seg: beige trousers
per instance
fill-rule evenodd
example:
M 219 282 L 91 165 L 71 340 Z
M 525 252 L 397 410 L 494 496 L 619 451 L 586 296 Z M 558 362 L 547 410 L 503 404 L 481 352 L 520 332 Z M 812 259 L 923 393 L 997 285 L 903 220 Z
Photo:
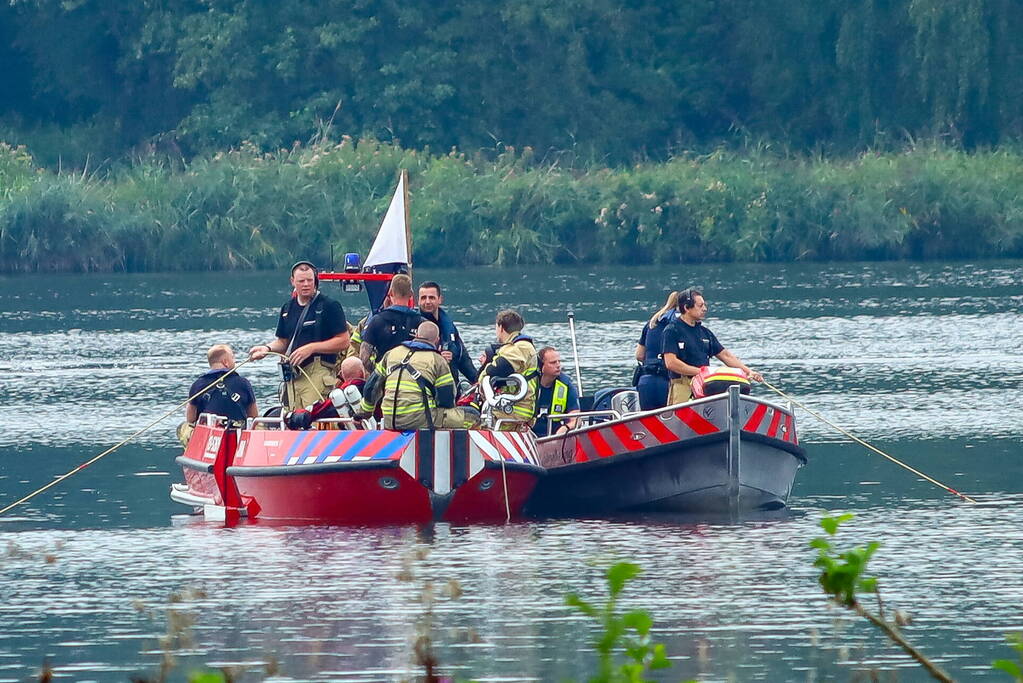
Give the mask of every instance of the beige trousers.
M 337 382 L 333 364 L 328 365 L 317 359 L 300 369 L 295 368 L 296 378 L 291 382 L 285 383 L 281 402 L 290 410 L 308 407 L 326 398 Z
M 692 378 L 685 375 L 684 377 L 671 379 L 669 384 L 668 405 L 673 405 L 690 401 L 692 398 L 691 386 Z

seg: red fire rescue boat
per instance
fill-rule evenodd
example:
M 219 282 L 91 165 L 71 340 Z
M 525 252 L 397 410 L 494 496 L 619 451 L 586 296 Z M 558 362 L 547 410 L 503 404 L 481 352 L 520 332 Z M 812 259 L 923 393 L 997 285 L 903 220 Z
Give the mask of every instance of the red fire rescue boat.
M 175 460 L 184 470 L 185 483 L 172 486 L 171 498 L 217 520 L 243 516 L 258 520 L 285 520 L 367 524 L 420 523 L 440 520 L 456 522 L 503 521 L 521 517 L 522 509 L 543 470 L 538 464 L 535 442 L 531 434 L 471 430 L 403 431 L 340 429 L 298 431 L 259 428 L 227 429 L 213 416 L 203 416 L 184 453 Z M 283 422 L 263 417 L 249 427 L 283 426 Z

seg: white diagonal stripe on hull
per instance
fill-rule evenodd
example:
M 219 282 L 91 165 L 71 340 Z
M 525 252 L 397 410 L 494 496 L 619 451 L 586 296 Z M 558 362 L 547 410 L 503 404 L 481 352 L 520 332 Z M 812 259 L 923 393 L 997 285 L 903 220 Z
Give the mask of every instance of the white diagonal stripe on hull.
M 499 432 L 493 432 L 493 436 L 511 453 L 513 461 L 522 463 L 523 459 L 513 440 L 509 438 L 510 434 Z
M 484 457 L 491 460 L 501 460 L 502 458 L 496 446 L 488 441 L 486 437 L 478 432 L 470 431 L 470 437 L 475 445 L 478 447 Z

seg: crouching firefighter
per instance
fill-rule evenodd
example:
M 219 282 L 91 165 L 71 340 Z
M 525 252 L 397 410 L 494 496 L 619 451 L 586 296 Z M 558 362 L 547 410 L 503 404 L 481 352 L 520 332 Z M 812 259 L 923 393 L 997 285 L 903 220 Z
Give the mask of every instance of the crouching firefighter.
M 502 384 L 501 380 L 515 374 L 520 374 L 528 381 L 529 389 L 524 396 L 513 405 L 510 419 L 502 421 L 499 431 L 526 431 L 533 425 L 539 373 L 536 349 L 531 338 L 520 333 L 524 326 L 524 320 L 520 314 L 512 310 L 504 310 L 496 315 L 496 336 L 499 344 L 492 358 L 480 372 L 480 382 L 489 380 L 493 386 L 498 387 Z
M 439 328 L 435 323 L 427 321 L 420 324 L 413 340 L 401 343 L 383 355 L 365 387 L 361 409 L 364 414 L 372 413 L 376 404 L 380 400 L 384 428 L 398 430 L 427 429 L 459 429 L 472 427 L 478 419 L 478 412 L 470 407 L 455 407 L 456 390 L 449 364 L 437 349 L 440 339 Z

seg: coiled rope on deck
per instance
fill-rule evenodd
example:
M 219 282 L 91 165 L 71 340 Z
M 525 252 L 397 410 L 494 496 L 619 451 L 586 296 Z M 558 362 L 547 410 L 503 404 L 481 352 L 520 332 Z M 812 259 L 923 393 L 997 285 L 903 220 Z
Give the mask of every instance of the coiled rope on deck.
M 837 425 L 766 381 L 761 382 L 771 390 L 837 431 L 873 452 L 874 452 L 931 483 L 949 492 L 970 503 L 976 503 L 976 500 L 933 478 L 912 467 L 851 433 L 847 430 Z
M 107 455 L 115 451 L 164 420 L 182 408 L 194 399 L 201 395 L 228 376 L 234 373 L 252 359 L 246 359 L 199 391 L 189 397 L 183 402 L 177 405 L 172 409 L 115 445 L 22 498 L 0 509 L 0 516 L 21 504 L 31 499 L 91 465 Z

